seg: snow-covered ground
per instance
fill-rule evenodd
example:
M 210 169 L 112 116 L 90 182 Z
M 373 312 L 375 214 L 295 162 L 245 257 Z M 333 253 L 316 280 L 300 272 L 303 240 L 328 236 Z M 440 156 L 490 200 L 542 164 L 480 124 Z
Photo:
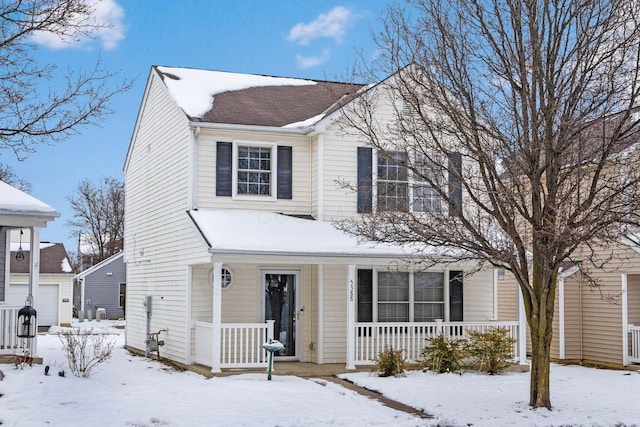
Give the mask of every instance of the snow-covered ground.
M 51 368 L 48 376 L 44 376 L 44 366 L 39 365 L 18 370 L 12 365 L 0 365 L 6 377 L 0 383 L 0 425 L 5 426 L 205 426 L 476 426 L 632 426 L 640 422 L 640 374 L 634 372 L 602 370 L 554 365 L 552 369 L 552 396 L 554 411 L 540 410 L 532 411 L 527 406 L 528 374 L 506 374 L 494 377 L 472 373 L 461 375 L 434 375 L 413 371 L 403 378 L 380 378 L 364 373 L 346 374 L 345 378 L 437 416 L 434 420 L 423 420 L 388 408 L 377 402 L 325 381 L 274 375 L 272 381 L 267 381 L 266 374 L 249 374 L 209 379 L 190 372 L 177 372 L 158 362 L 129 354 L 123 347 L 124 337 L 122 329 L 113 328 L 113 322 L 93 322 L 73 325 L 98 328 L 116 342 L 112 358 L 95 369 L 89 378 L 76 378 L 69 373 L 57 334 L 39 335 L 39 353 Z M 67 372 L 64 378 L 57 374 L 63 368 Z

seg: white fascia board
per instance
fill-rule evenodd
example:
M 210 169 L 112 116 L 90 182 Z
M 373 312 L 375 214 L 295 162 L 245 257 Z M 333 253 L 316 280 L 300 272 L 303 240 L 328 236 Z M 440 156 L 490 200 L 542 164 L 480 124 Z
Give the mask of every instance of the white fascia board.
M 211 130 L 217 130 L 241 132 L 264 133 L 286 135 L 302 135 L 307 136 L 314 130 L 314 126 L 307 127 L 302 129 L 255 125 L 230 124 L 222 123 L 211 123 L 195 121 L 189 122 L 189 126 L 193 128 L 199 128 Z
M 121 251 L 116 254 L 110 257 L 105 259 L 89 268 L 81 272 L 74 276 L 74 279 L 81 279 L 105 266 L 110 264 L 119 258 L 123 257 L 125 251 Z
M 579 266 L 575 265 L 565 270 L 562 270 L 559 275 L 559 278 L 564 280 L 566 278 L 571 276 L 577 272 L 579 271 Z

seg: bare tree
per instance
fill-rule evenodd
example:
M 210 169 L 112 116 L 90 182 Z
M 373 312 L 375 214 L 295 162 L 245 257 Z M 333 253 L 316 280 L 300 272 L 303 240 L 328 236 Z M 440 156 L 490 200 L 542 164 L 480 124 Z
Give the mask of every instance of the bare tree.
M 97 184 L 85 179 L 79 184 L 75 194 L 67 197 L 74 214 L 74 219 L 67 222 L 67 226 L 71 228 L 71 236 L 79 236 L 89 247 L 90 254 L 93 258 L 93 264 L 97 263 L 122 250 L 122 242 L 124 230 L 124 183 L 112 177 L 105 177 Z M 79 258 L 86 254 L 77 253 Z
M 10 165 L 2 164 L 0 162 L 0 180 L 17 188 L 25 192 L 29 193 L 32 189 L 32 184 L 24 179 L 18 177 L 15 173 L 13 169 Z
M 390 76 L 358 98 L 344 118 L 344 131 L 358 135 L 378 152 L 379 161 L 400 171 L 393 177 L 380 165 L 372 212 L 342 225 L 345 230 L 373 241 L 428 244 L 425 259 L 433 261 L 471 259 L 512 272 L 521 290 L 531 335 L 531 373 L 530 406 L 550 408 L 549 367 L 557 279 L 562 262 L 593 260 L 599 248 L 618 243 L 629 226 L 638 226 L 640 207 L 640 170 L 637 166 L 638 114 L 639 77 L 640 3 L 623 0 L 571 0 L 551 1 L 409 0 L 406 6 L 390 5 L 382 17 L 383 30 L 375 36 L 378 47 L 376 59 L 365 61 L 361 74 L 374 83 L 381 75 Z
M 37 47 L 33 37 L 46 32 L 68 41 L 94 36 L 96 30 L 104 27 L 91 15 L 95 6 L 84 0 L 15 0 L 1 2 L 0 9 L 0 88 L 3 101 L 0 105 L 0 148 L 12 150 L 18 158 L 34 149 L 37 144 L 51 144 L 66 138 L 83 126 L 99 123 L 105 114 L 111 113 L 108 104 L 115 95 L 128 89 L 132 84 L 125 80 L 111 86 L 114 74 L 101 69 L 100 59 L 92 70 L 59 72 L 53 63 L 41 64 L 32 56 Z M 54 84 L 62 85 L 60 90 L 53 89 Z

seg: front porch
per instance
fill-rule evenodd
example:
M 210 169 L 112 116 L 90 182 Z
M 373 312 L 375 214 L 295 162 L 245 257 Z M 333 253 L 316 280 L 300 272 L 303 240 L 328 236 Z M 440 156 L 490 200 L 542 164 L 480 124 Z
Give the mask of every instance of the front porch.
M 470 330 L 483 332 L 493 328 L 504 328 L 508 330 L 509 336 L 515 340 L 512 351 L 512 360 L 521 364 L 527 363 L 524 348 L 525 343 L 519 339 L 519 322 L 450 322 L 439 321 L 418 323 L 372 323 L 368 322 L 356 323 L 351 327 L 353 340 L 344 344 L 346 348 L 353 348 L 345 364 L 326 364 L 326 371 L 341 371 L 373 366 L 377 357 L 385 348 L 402 349 L 409 363 L 419 363 L 422 350 L 426 345 L 428 339 L 443 335 L 449 338 L 468 338 Z M 218 357 L 213 357 L 213 324 L 205 322 L 194 322 L 195 338 L 195 354 L 193 360 L 196 364 L 212 367 L 211 372 L 220 373 L 223 369 L 264 368 L 268 367 L 268 352 L 261 347 L 263 343 L 273 338 L 273 319 L 263 324 L 220 324 L 220 341 Z M 323 370 L 323 364 L 297 362 L 291 364 L 295 369 L 290 366 L 289 370 L 300 371 L 305 366 L 313 366 L 313 371 Z M 277 366 L 288 366 L 287 362 L 277 362 Z

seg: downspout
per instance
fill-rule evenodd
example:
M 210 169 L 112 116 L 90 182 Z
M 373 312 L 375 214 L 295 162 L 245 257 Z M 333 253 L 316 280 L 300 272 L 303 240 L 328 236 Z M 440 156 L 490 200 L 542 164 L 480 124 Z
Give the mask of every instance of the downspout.
M 188 196 L 189 198 L 188 203 L 189 209 L 197 209 L 198 205 L 197 196 L 197 175 L 198 177 L 197 168 L 198 142 L 198 138 L 200 133 L 200 127 L 191 128 L 190 137 L 190 145 L 188 171 Z
M 622 351 L 623 355 L 622 362 L 623 366 L 627 366 L 629 363 L 629 347 L 628 328 L 629 330 L 628 321 L 628 305 L 627 296 L 628 282 L 628 278 L 627 274 L 621 274 L 622 300 Z
M 564 289 L 565 281 L 564 277 L 559 279 L 558 288 L 559 296 L 558 300 L 559 308 L 559 315 L 558 313 L 559 321 L 559 359 L 565 359 L 565 294 Z
M 11 239 L 11 230 L 4 228 L 5 240 L 5 261 L 4 290 L 3 301 L 7 301 L 9 283 L 10 281 L 10 271 L 11 251 L 10 247 Z
M 324 264 L 319 264 L 317 273 L 318 287 L 317 319 L 317 325 L 316 356 L 318 364 L 324 364 L 324 301 L 323 303 L 324 296 Z
M 318 151 L 317 170 L 317 221 L 324 221 L 324 133 L 318 133 L 318 146 L 317 153 Z

